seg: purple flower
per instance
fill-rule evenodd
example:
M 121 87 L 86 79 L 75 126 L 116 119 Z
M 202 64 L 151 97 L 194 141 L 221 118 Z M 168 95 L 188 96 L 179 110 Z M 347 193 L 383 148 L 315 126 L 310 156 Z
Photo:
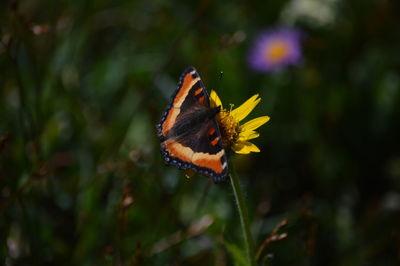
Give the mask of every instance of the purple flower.
M 300 41 L 301 37 L 301 32 L 295 29 L 285 28 L 277 28 L 279 29 L 270 30 L 263 33 L 256 40 L 248 58 L 248 62 L 251 68 L 256 70 L 265 72 L 279 70 L 287 66 L 301 64 L 302 58 Z

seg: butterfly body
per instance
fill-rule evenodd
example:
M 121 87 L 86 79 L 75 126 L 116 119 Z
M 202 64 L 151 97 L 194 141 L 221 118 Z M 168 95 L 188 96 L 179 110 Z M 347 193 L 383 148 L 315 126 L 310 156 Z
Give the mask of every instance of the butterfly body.
M 217 107 L 213 108 L 200 108 L 195 112 L 194 112 L 184 119 L 177 123 L 171 131 L 166 137 L 181 137 L 186 135 L 190 135 L 194 133 L 199 132 L 206 122 L 207 123 L 214 119 L 216 114 L 221 110 Z
M 220 111 L 221 106 L 211 107 L 208 93 L 196 70 L 192 67 L 188 67 L 183 73 L 179 82 L 178 88 L 172 96 L 169 104 L 159 124 L 157 124 L 159 138 L 161 142 L 161 149 L 166 163 L 174 165 L 181 169 L 191 169 L 197 173 L 212 178 L 215 183 L 224 181 L 228 173 L 227 160 L 224 148 L 223 149 L 221 136 L 218 124 L 215 118 Z

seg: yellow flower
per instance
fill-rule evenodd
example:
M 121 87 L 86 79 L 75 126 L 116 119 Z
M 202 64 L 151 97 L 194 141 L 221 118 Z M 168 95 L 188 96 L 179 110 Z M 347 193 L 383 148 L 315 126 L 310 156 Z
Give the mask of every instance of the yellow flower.
M 251 120 L 241 125 L 240 123 L 255 107 L 261 100 L 258 94 L 253 96 L 236 109 L 232 110 L 223 109 L 222 103 L 216 92 L 212 89 L 210 97 L 211 107 L 221 106 L 221 112 L 215 117 L 219 125 L 224 146 L 232 149 L 235 153 L 242 154 L 248 154 L 251 152 L 260 152 L 259 148 L 254 144 L 248 141 L 258 137 L 259 133 L 254 130 L 269 121 L 270 117 L 266 116 L 262 116 Z

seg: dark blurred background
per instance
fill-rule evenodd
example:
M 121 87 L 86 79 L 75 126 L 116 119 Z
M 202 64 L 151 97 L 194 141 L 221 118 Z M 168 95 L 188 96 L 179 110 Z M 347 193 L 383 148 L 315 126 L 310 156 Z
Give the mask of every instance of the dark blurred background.
M 239 219 L 229 181 L 218 186 L 200 175 L 186 179 L 184 173 L 163 163 L 155 128 L 183 70 L 191 64 L 196 67 L 208 89 L 217 90 L 224 104 L 233 103 L 237 106 L 257 92 L 263 99 L 251 116 L 269 115 L 272 120 L 259 129 L 261 136 L 253 142 L 262 149 L 260 153 L 232 156 L 245 191 L 256 248 L 271 235 L 273 228 L 285 217 L 289 223 L 278 231 L 289 235 L 284 239 L 268 244 L 260 256 L 259 265 L 400 265 L 400 8 L 400 2 L 387 0 L 193 1 L 129 1 L 15 0 L 0 2 L 0 263 L 7 265 L 242 265 L 243 245 Z M 246 58 L 253 41 L 264 29 L 286 26 L 298 28 L 304 35 L 302 42 L 303 64 L 261 74 L 249 68 Z

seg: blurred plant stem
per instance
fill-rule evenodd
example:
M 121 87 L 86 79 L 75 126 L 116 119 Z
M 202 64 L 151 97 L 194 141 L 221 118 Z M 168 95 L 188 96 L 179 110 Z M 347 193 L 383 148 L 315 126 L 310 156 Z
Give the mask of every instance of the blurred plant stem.
M 240 218 L 241 225 L 244 237 L 247 256 L 248 261 L 249 265 L 254 266 L 256 265 L 255 261 L 254 250 L 254 244 L 250 229 L 250 225 L 249 220 L 247 207 L 243 196 L 243 192 L 240 183 L 239 179 L 231 161 L 230 162 L 230 179 L 232 188 L 234 193 Z

